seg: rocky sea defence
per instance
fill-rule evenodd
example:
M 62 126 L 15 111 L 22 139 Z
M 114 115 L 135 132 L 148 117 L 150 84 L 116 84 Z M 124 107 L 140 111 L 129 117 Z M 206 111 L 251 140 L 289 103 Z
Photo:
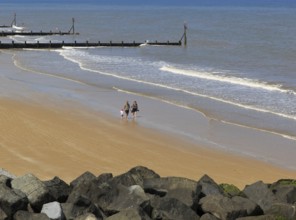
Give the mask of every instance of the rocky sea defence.
M 152 170 L 138 165 L 122 175 L 115 176 L 111 173 L 104 173 L 97 176 L 89 172 L 84 173 L 68 184 L 58 177 L 43 182 L 31 173 L 18 177 L 0 168 L 0 220 L 200 220 L 235 220 L 273 220 L 296 219 L 296 180 L 288 179 L 282 179 L 272 183 L 264 183 L 260 181 L 247 185 L 241 190 L 231 184 L 217 184 L 212 178 L 207 175 L 202 176 L 199 180 L 193 180 L 181 177 L 162 177 Z

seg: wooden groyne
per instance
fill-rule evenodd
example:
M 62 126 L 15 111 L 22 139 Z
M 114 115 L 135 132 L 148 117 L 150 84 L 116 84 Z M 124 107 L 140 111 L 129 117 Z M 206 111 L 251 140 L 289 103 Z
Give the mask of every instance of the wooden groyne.
M 83 42 L 51 42 L 51 41 L 47 43 L 42 42 L 38 42 L 38 41 L 34 43 L 30 42 L 31 43 L 25 42 L 16 42 L 12 41 L 11 43 L 2 43 L 0 40 L 0 49 L 58 49 L 64 47 L 138 47 L 144 45 L 149 45 L 170 46 L 181 46 L 182 42 L 181 41 L 177 42 L 169 42 L 171 41 L 163 42 L 156 42 L 158 41 L 153 42 L 143 43 L 135 42 L 135 41 L 130 43 L 124 42 L 111 42 L 113 41 L 107 42 L 87 42 L 89 41 Z
M 36 32 L 31 31 L 27 32 L 23 32 L 9 31 L 0 31 L 0 37 L 15 36 L 19 35 L 24 36 L 45 36 L 50 35 L 48 36 L 55 35 L 79 35 L 79 33 L 65 32 L 58 31 L 56 32 L 51 31 L 47 32 L 42 31 Z
M 13 20 L 11 25 L 9 26 L 6 25 L 0 26 L 0 28 L 9 28 L 12 30 L 0 30 L 0 37 L 15 36 L 15 35 L 30 36 L 37 36 L 56 35 L 79 35 L 79 33 L 75 32 L 75 20 L 76 19 L 72 18 L 72 25 L 69 31 L 65 32 L 66 31 L 45 31 L 45 32 L 41 30 L 42 31 L 26 31 L 24 27 L 20 27 L 16 26 L 16 13 L 14 16 L 14 20 Z

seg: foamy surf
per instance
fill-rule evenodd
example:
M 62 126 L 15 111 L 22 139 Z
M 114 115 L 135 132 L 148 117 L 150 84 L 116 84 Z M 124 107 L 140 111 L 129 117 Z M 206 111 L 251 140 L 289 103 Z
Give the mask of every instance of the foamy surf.
M 149 85 L 167 89 L 185 93 L 193 96 L 197 96 L 210 99 L 215 101 L 220 102 L 244 109 L 250 110 L 258 112 L 272 114 L 281 117 L 289 119 L 296 120 L 296 116 L 274 111 L 270 109 L 265 109 L 255 105 L 250 105 L 241 103 L 226 99 L 222 97 L 217 97 L 206 94 L 203 94 L 196 91 L 193 91 L 182 88 L 164 84 L 163 83 L 155 82 L 144 80 L 140 78 L 133 78 L 118 72 L 104 71 L 100 69 L 96 69 L 96 67 L 91 65 L 93 62 L 97 62 L 108 63 L 111 65 L 126 63 L 133 63 L 135 60 L 127 57 L 122 58 L 120 57 L 114 57 L 112 60 L 110 57 L 98 56 L 92 56 L 85 51 L 77 50 L 73 49 L 69 50 L 57 50 L 65 59 L 78 64 L 81 69 L 87 71 L 109 76 L 115 77 L 121 79 Z M 210 74 L 204 72 L 190 71 L 184 73 L 183 69 L 171 68 L 164 66 L 160 68 L 162 71 L 173 72 L 179 72 L 176 74 L 181 74 L 188 76 L 196 77 L 208 80 L 212 80 L 227 83 L 246 86 L 251 88 L 262 89 L 269 91 L 274 91 L 283 93 L 284 91 L 277 86 L 267 85 L 264 83 L 257 82 L 246 79 L 241 79 L 233 77 L 228 77 L 218 76 Z
M 262 89 L 264 90 L 273 91 L 291 94 L 296 95 L 296 92 L 289 90 L 284 89 L 283 90 L 282 85 L 275 85 L 269 84 L 265 82 L 258 82 L 260 81 L 245 78 L 241 78 L 230 76 L 221 75 L 213 74 L 212 73 L 193 70 L 184 69 L 180 69 L 175 67 L 169 66 L 164 66 L 160 68 L 160 70 L 168 72 L 175 74 L 178 74 L 191 77 L 222 82 L 231 84 L 244 86 L 252 88 Z

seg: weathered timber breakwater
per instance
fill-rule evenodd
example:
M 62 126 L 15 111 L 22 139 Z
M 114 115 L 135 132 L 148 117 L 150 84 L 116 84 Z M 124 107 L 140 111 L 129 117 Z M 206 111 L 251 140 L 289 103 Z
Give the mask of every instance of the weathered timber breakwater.
M 2 43 L 0 40 L 0 49 L 52 49 L 56 49 L 64 47 L 138 47 L 142 45 L 166 46 L 180 46 L 182 45 L 181 41 L 177 42 L 169 42 L 171 41 L 163 42 L 156 42 L 158 41 L 146 43 L 133 42 L 129 43 L 125 42 L 111 42 L 113 41 L 107 42 L 87 42 L 89 41 L 83 42 L 51 42 L 51 41 L 47 43 L 42 42 L 27 43 L 29 42 L 20 42 L 22 43 L 12 41 L 11 43 Z
M 79 33 L 63 32 L 60 31 L 56 32 L 51 31 L 47 32 L 42 31 L 38 32 L 32 32 L 34 31 L 28 32 L 21 32 L 7 31 L 9 32 L 0 31 L 0 37 L 15 36 L 41 36 L 62 35 L 79 35 Z
M 241 220 L 251 220 L 255 219 L 268 220 L 296 219 L 295 207 L 296 197 L 296 180 L 281 179 L 271 184 L 266 184 L 261 181 L 245 186 L 242 191 L 230 184 L 218 184 L 208 176 L 204 175 L 197 181 L 179 177 L 161 177 L 152 170 L 145 167 L 138 166 L 121 175 L 114 176 L 110 173 L 105 173 L 97 176 L 89 172 L 84 173 L 68 184 L 58 177 L 54 177 L 52 180 L 42 181 L 32 174 L 17 177 L 6 171 L 0 169 L 0 220 L 47 220 L 51 219 L 58 220 L 163 220 L 215 220 L 219 219 L 228 220 L 236 219 Z

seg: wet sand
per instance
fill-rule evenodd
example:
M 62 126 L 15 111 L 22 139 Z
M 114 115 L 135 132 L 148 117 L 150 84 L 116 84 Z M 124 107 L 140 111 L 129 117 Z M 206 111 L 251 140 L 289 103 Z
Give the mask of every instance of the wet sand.
M 16 68 L 13 64 L 13 51 L 8 54 L 0 52 L 0 62 L 1 66 L 0 79 L 0 167 L 16 175 L 32 173 L 44 180 L 58 176 L 69 183 L 84 172 L 89 171 L 96 175 L 107 172 L 117 175 L 127 171 L 135 166 L 141 165 L 152 169 L 162 176 L 178 176 L 197 180 L 206 174 L 213 178 L 218 183 L 232 183 L 241 188 L 258 180 L 266 182 L 272 182 L 282 178 L 291 178 L 296 179 L 296 172 L 275 166 L 271 164 L 236 155 L 229 152 L 211 148 L 190 138 L 178 134 L 178 130 L 186 133 L 193 130 L 200 135 L 217 135 L 217 141 L 226 139 L 220 137 L 226 130 L 231 132 L 230 128 L 216 126 L 197 113 L 155 100 L 130 94 L 121 93 L 111 89 L 93 87 L 67 79 Z M 138 100 L 140 105 L 140 112 L 137 120 L 120 120 L 119 111 L 125 100 Z M 264 136 L 260 135 L 261 139 L 254 138 L 257 144 L 249 146 L 255 148 L 260 145 Z M 292 154 L 288 150 L 285 155 Z M 257 134 L 249 133 L 253 137 Z
M 26 173 L 32 173 L 44 180 L 58 176 L 69 183 L 84 172 L 89 171 L 96 175 L 106 172 L 110 172 L 116 175 L 127 171 L 135 166 L 141 165 L 152 169 L 162 176 L 179 176 L 197 180 L 206 174 L 213 178 L 217 183 L 232 183 L 241 188 L 258 180 L 266 182 L 272 182 L 282 178 L 296 178 L 296 172 L 276 167 L 266 163 L 211 149 L 207 149 L 196 144 L 153 129 L 145 128 L 138 123 L 142 118 L 135 120 L 129 119 L 128 121 L 108 115 L 104 113 L 90 110 L 76 103 L 65 104 L 57 108 L 53 106 L 49 107 L 37 102 L 27 102 L 5 98 L 0 98 L 0 167 L 5 169 L 16 175 L 22 175 Z

